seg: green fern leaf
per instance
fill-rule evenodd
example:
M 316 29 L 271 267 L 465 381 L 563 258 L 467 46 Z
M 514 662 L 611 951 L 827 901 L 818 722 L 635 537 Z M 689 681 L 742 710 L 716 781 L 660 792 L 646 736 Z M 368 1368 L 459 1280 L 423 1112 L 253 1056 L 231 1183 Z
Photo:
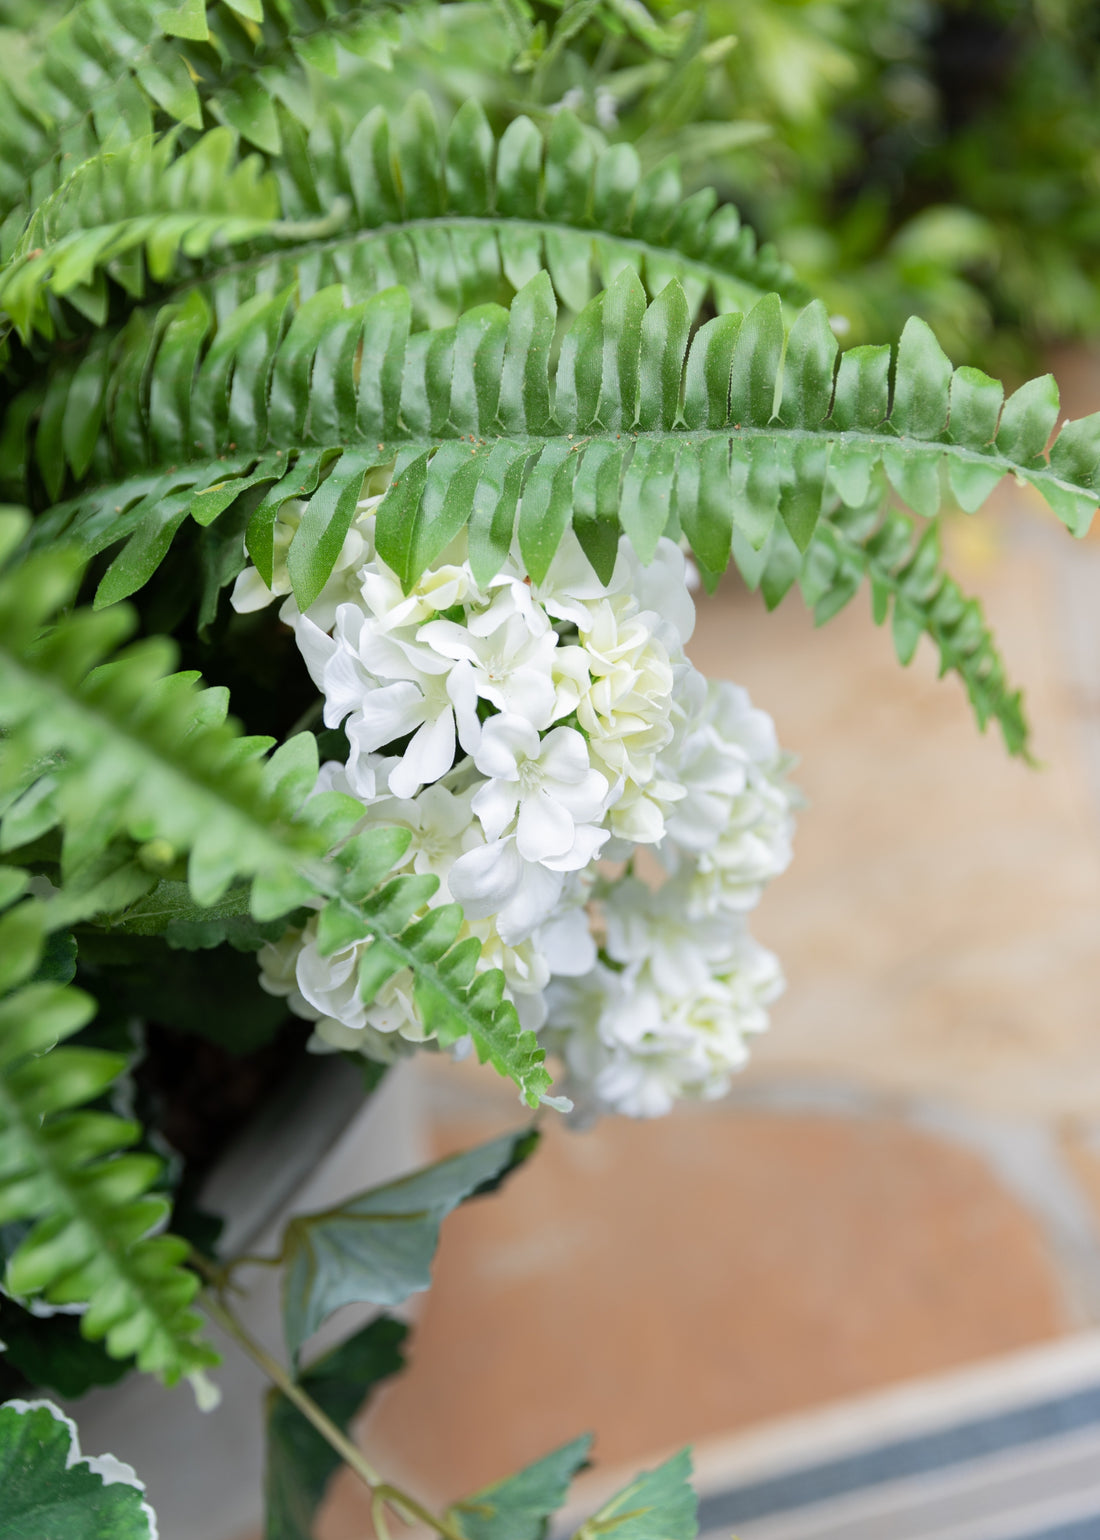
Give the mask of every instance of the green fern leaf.
M 917 522 L 897 509 L 883 510 L 883 498 L 874 496 L 861 508 L 834 507 L 822 519 L 804 556 L 785 529 L 776 527 L 759 553 L 741 539 L 735 540 L 734 557 L 751 587 L 760 587 L 772 608 L 796 581 L 819 626 L 838 614 L 865 582 L 870 586 L 873 617 L 879 625 L 890 619 L 897 659 L 905 666 L 912 660 L 922 634 L 928 636 L 938 651 L 941 677 L 951 670 L 961 678 L 980 728 L 996 720 L 1009 753 L 1029 757 L 1029 729 L 1019 689 L 1013 689 L 978 600 L 966 597 L 953 578 L 943 571 L 940 532 L 935 521 L 921 530 Z
M 62 876 L 93 861 L 119 836 L 140 843 L 138 853 L 163 867 L 186 854 L 190 895 L 201 907 L 217 904 L 237 878 L 251 879 L 251 916 L 262 924 L 321 898 L 326 934 L 367 940 L 361 989 L 368 1000 L 390 974 L 376 966 L 381 956 L 413 971 L 415 999 L 428 1027 L 446 1044 L 470 1035 L 480 1058 L 515 1080 L 530 1105 L 537 1105 L 551 1083 L 534 1033 L 521 1028 L 498 969 L 475 974 L 478 949 L 456 940 L 457 928 L 442 911 L 423 915 L 430 893 L 420 879 L 387 878 L 401 851 L 390 830 L 372 830 L 350 838 L 363 813 L 361 803 L 332 793 L 305 801 L 317 778 L 318 754 L 313 736 L 301 733 L 268 756 L 271 740 L 242 737 L 226 716 L 226 692 L 200 688 L 194 673 L 171 674 L 171 648 L 159 638 L 115 651 L 134 621 L 125 609 L 59 611 L 72 600 L 81 566 L 65 548 L 35 553 L 0 575 L 0 783 L 21 782 L 27 766 L 48 758 L 53 764 L 53 812 L 63 831 Z M 11 512 L 0 521 L 0 546 L 12 547 L 24 526 Z
M 281 112 L 283 156 L 272 165 L 280 183 L 284 219 L 304 221 L 319 218 L 339 200 L 351 206 L 344 228 L 320 248 L 260 251 L 208 276 L 205 291 L 220 316 L 259 293 L 296 284 L 301 298 L 337 282 L 364 297 L 400 282 L 411 290 L 417 326 L 442 326 L 482 301 L 506 301 L 538 272 L 547 270 L 560 303 L 575 312 L 626 267 L 637 271 L 653 297 L 675 276 L 684 288 L 693 316 L 707 300 L 720 312 L 744 310 L 768 291 L 779 290 L 795 304 L 810 297 L 769 246 L 761 250 L 734 208 L 709 192 L 686 199 L 677 170 L 668 163 L 645 175 L 632 146 L 608 146 L 569 111 L 557 113 L 545 134 L 524 116 L 512 122 L 497 142 L 479 104 L 468 101 L 442 133 L 427 97 L 417 95 L 396 121 L 377 108 L 350 126 L 332 115 L 307 130 Z
M 48 296 L 64 298 L 97 326 L 106 321 L 109 299 L 106 278 L 114 278 L 134 299 L 143 296 L 146 276 L 161 283 L 174 273 L 181 255 L 192 259 L 269 233 L 280 234 L 278 189 L 256 155 L 238 162 L 233 134 L 227 129 L 214 129 L 181 155 L 176 153 L 178 134 L 170 133 L 159 140 L 145 139 L 87 161 L 37 208 L 0 275 L 0 312 L 6 313 L 25 339 L 33 328 L 49 335 L 53 328 Z M 309 231 L 296 224 L 292 233 L 296 238 Z M 322 235 L 329 226 L 323 222 L 311 232 Z
M 968 369 L 960 381 L 924 323 L 909 321 L 897 350 L 891 399 L 884 353 L 859 349 L 839 360 L 822 305 L 807 306 L 785 338 L 781 300 L 768 296 L 745 315 L 718 316 L 687 341 L 682 298 L 673 287 L 647 308 L 638 275 L 627 270 L 587 306 L 563 338 L 556 366 L 549 355 L 556 310 L 548 278 L 540 274 L 520 292 L 510 310 L 479 306 L 451 328 L 415 334 L 407 295 L 398 288 L 348 308 L 326 290 L 295 312 L 288 295 L 255 298 L 217 332 L 208 314 L 193 323 L 197 346 L 160 352 L 177 315 L 151 335 L 137 324 L 105 372 L 98 405 L 79 394 L 77 412 L 107 412 L 92 458 L 96 486 L 38 520 L 33 538 L 44 545 L 64 533 L 90 555 L 125 541 L 103 579 L 96 603 L 110 603 L 135 591 L 151 576 L 189 512 L 208 518 L 212 491 L 221 503 L 261 482 L 268 488 L 249 528 L 249 546 L 262 573 L 269 568 L 272 523 L 280 503 L 295 497 L 310 504 L 289 551 L 290 572 L 299 601 L 307 605 L 329 575 L 365 473 L 392 468 L 392 482 L 378 515 L 378 551 L 408 586 L 473 516 L 493 538 L 478 545 L 479 566 L 490 577 L 515 536 L 532 577 L 540 580 L 570 519 L 591 552 L 593 528 L 623 528 L 647 562 L 662 535 L 686 532 L 708 573 L 723 569 L 735 534 L 758 550 L 778 526 L 805 552 L 830 498 L 861 508 L 878 474 L 922 517 L 939 509 L 942 468 L 967 494 L 986 493 L 1006 473 L 1030 481 L 1075 533 L 1084 533 L 1098 500 L 1100 414 L 1065 426 L 1047 453 L 1042 447 L 1056 411 L 1048 388 L 1023 387 L 994 417 Z M 51 385 L 42 423 L 65 422 L 76 385 Z M 177 417 L 165 422 L 151 404 L 169 398 L 177 404 Z
M 52 1303 L 87 1305 L 80 1327 L 89 1340 L 104 1339 L 108 1352 L 116 1358 L 135 1357 L 139 1367 L 171 1382 L 219 1361 L 215 1351 L 196 1337 L 201 1318 L 190 1308 L 200 1281 L 182 1266 L 188 1243 L 168 1235 L 149 1235 L 169 1211 L 168 1200 L 150 1192 L 162 1165 L 154 1156 L 122 1153 L 140 1136 L 139 1125 L 99 1111 L 80 1110 L 103 1094 L 126 1066 L 123 1057 L 91 1049 L 55 1046 L 85 1025 L 95 1010 L 90 997 L 66 985 L 28 981 L 38 965 L 47 919 L 44 906 L 30 899 L 0 918 L 0 950 L 4 955 L 5 995 L 0 1001 L 0 1223 L 31 1222 L 33 1227 L 7 1262 L 5 1286 L 14 1296 L 37 1295 Z
M 393 4 L 351 4 L 346 0 L 283 0 L 267 5 L 219 0 L 205 6 L 133 0 L 76 0 L 66 14 L 37 38 L 37 56 L 24 77 L 0 80 L 0 255 L 7 256 L 36 201 L 89 158 L 175 122 L 198 131 L 204 126 L 204 110 L 262 152 L 279 153 L 282 140 L 268 98 L 274 93 L 313 120 L 308 70 L 326 67 L 337 48 L 384 61 L 400 35 Z

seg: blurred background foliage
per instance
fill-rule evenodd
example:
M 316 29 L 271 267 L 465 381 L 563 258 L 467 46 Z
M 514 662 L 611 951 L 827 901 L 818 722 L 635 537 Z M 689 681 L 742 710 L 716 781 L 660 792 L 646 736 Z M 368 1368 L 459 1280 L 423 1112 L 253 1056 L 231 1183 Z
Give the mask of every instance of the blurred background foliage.
M 1100 11 L 1094 0 L 712 0 L 690 9 L 663 0 L 649 8 L 663 26 L 664 52 L 630 25 L 627 6 L 588 23 L 553 54 L 526 59 L 513 100 L 497 102 L 500 114 L 566 99 L 612 136 L 630 137 L 651 162 L 675 153 L 691 185 L 710 184 L 738 203 L 763 240 L 771 240 L 839 319 L 843 344 L 894 339 L 910 312 L 929 320 L 948 352 L 999 373 L 1026 373 L 1050 342 L 1092 338 L 1100 329 Z M 446 75 L 460 95 L 489 45 L 454 17 L 445 51 L 455 62 Z M 561 37 L 560 7 L 539 6 L 537 15 Z M 485 30 L 494 31 L 493 6 L 485 6 Z
M 630 139 L 648 165 L 675 155 L 690 188 L 713 184 L 828 303 L 843 345 L 895 339 L 909 313 L 929 320 L 949 354 L 1014 378 L 1034 369 L 1051 343 L 1091 339 L 1100 331 L 1100 8 L 1093 0 L 711 0 L 687 8 L 677 0 L 475 0 L 471 3 L 354 5 L 348 11 L 371 9 L 391 18 L 393 46 L 365 59 L 341 53 L 338 76 L 307 70 L 318 111 L 361 109 L 364 72 L 380 105 L 397 109 L 421 85 L 447 108 L 476 95 L 499 128 L 522 111 L 540 119 L 566 102 L 610 139 Z M 0 73 L 22 74 L 41 34 L 71 6 L 64 0 L 0 0 Z

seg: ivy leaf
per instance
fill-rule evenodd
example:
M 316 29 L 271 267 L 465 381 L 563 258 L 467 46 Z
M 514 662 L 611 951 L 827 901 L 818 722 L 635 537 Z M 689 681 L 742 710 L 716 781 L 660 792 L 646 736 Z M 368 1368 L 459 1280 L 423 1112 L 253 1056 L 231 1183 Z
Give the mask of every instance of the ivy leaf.
M 694 1540 L 698 1533 L 697 1498 L 690 1485 L 691 1463 L 689 1451 L 685 1449 L 654 1471 L 644 1472 L 600 1509 L 577 1533 L 576 1540 L 650 1540 Z
M 0 1405 L 0 1540 L 27 1540 L 33 1536 L 57 1540 L 157 1540 L 156 1518 L 144 1498 L 144 1488 L 130 1467 L 110 1456 L 82 1457 L 75 1424 L 50 1402 L 13 1400 Z
M 585 1464 L 592 1444 L 592 1435 L 584 1434 L 511 1476 L 455 1503 L 448 1512 L 448 1520 L 468 1540 L 543 1540 L 547 1518 L 564 1503 L 572 1479 Z
M 428 1287 L 441 1221 L 464 1199 L 494 1188 L 530 1154 L 538 1137 L 525 1129 L 496 1139 L 353 1198 L 330 1211 L 291 1219 L 284 1236 L 284 1327 L 290 1351 L 296 1354 L 305 1340 L 339 1307 L 356 1302 L 391 1306 Z
M 267 1448 L 265 1478 L 266 1540 L 310 1540 L 313 1519 L 329 1481 L 342 1462 L 338 1454 L 282 1393 L 272 1390 L 267 1398 Z M 375 1385 L 404 1368 L 403 1344 L 409 1328 L 389 1316 L 381 1316 L 308 1367 L 299 1377 L 299 1383 L 328 1416 L 345 1432 Z

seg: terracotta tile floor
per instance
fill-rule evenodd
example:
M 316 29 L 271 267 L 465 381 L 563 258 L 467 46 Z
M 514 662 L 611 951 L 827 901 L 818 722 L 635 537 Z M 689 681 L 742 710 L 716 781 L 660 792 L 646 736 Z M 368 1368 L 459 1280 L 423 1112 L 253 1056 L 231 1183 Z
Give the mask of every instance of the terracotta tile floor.
M 1049 540 L 1022 492 L 1010 491 L 991 516 L 959 526 L 953 537 L 956 574 L 985 598 L 1013 674 L 1029 691 L 1042 771 L 1007 760 L 995 735 L 978 736 L 957 682 L 937 682 L 929 648 L 906 673 L 895 666 L 888 634 L 870 626 L 865 594 L 824 631 L 815 632 L 795 597 L 772 616 L 731 585 L 702 605 L 694 655 L 710 673 L 738 678 L 777 719 L 783 741 L 803 756 L 799 777 L 809 797 L 792 870 L 775 884 L 758 915 L 758 934 L 782 955 L 791 983 L 736 1101 L 648 1125 L 609 1120 L 585 1136 L 553 1128 L 537 1157 L 504 1193 L 470 1206 L 449 1221 L 416 1338 L 413 1368 L 369 1413 L 362 1436 L 377 1461 L 427 1494 L 449 1497 L 507 1471 L 585 1427 L 597 1429 L 599 1459 L 617 1465 L 855 1392 L 999 1354 L 1070 1329 L 1066 1287 L 1044 1226 L 1042 1181 L 1024 1204 L 981 1155 L 912 1125 L 915 1105 L 1009 1129 L 1001 1144 L 1016 1160 L 1015 1127 L 1059 1127 L 1076 1142 L 1059 1178 L 1085 1253 L 1100 1252 L 1082 1191 L 1100 1109 L 1100 841 L 1084 736 L 1091 704 L 1069 676 L 1064 639 L 1062 543 Z M 429 1072 L 439 1149 L 459 1147 L 515 1121 L 515 1102 L 484 1073 L 438 1065 Z M 319 1540 L 349 1540 L 369 1533 L 364 1506 L 352 1483 L 338 1482 L 323 1519 Z M 794 1086 L 795 1110 L 779 1105 Z
M 1033 1225 L 995 1185 L 976 1158 L 880 1120 L 856 1125 L 822 1117 L 687 1112 L 660 1126 L 609 1121 L 587 1136 L 552 1130 L 535 1160 L 504 1194 L 470 1206 L 450 1222 L 437 1264 L 436 1284 L 416 1333 L 413 1366 L 368 1419 L 364 1438 L 375 1462 L 437 1497 L 468 1491 L 587 1429 L 598 1430 L 597 1458 L 615 1466 L 819 1401 L 1018 1347 L 1059 1329 L 1058 1290 Z M 322 1533 L 325 1540 L 361 1533 L 363 1513 L 350 1483 Z M 445 1124 L 448 1145 L 483 1137 L 492 1119 Z

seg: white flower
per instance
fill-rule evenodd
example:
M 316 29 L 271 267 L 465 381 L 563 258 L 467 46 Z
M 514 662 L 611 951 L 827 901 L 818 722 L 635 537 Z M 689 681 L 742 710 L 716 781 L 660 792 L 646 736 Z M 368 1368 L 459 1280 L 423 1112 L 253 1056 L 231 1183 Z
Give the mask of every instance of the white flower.
M 539 730 L 548 726 L 555 717 L 572 710 L 574 701 L 559 709 L 551 662 L 559 640 L 544 612 L 536 608 L 521 612 L 511 590 L 501 588 L 486 611 L 469 616 L 463 625 L 449 620 L 434 620 L 420 627 L 417 639 L 450 660 L 468 662 L 477 693 L 503 712 L 518 715 Z
M 377 558 L 361 575 L 360 590 L 364 602 L 379 629 L 385 631 L 416 625 L 434 615 L 479 596 L 468 565 L 447 565 L 426 571 L 406 595 L 396 574 Z
M 652 562 L 647 566 L 640 566 L 632 584 L 632 591 L 641 611 L 657 615 L 673 634 L 663 638 L 670 652 L 684 647 L 694 632 L 696 616 L 688 580 L 688 569 L 684 553 L 677 544 L 666 538 L 660 538 Z
M 678 691 L 678 711 L 674 710 L 675 736 L 661 756 L 660 767 L 675 776 L 683 790 L 667 822 L 669 836 L 682 848 L 696 852 L 712 848 L 729 822 L 733 800 L 745 790 L 751 761 L 748 752 L 736 739 L 722 735 L 719 692 L 693 667 Z
M 590 628 L 580 633 L 593 683 L 577 706 L 577 720 L 588 737 L 591 757 L 617 790 L 609 826 L 619 838 L 659 840 L 665 831 L 660 806 L 638 810 L 637 788 L 646 787 L 654 778 L 658 753 L 669 742 L 673 731 L 671 719 L 675 673 L 667 648 L 655 633 L 650 615 L 626 613 L 630 607 L 606 601 L 593 607 Z
M 541 948 L 540 937 L 527 937 L 510 946 L 505 942 L 493 921 L 466 921 L 459 937 L 460 941 L 468 935 L 476 936 L 483 949 L 477 966 L 479 972 L 492 968 L 500 968 L 505 977 L 508 993 L 515 1004 L 523 1026 L 536 1031 L 544 1024 L 546 1013 L 545 990 L 550 978 L 549 962 Z
M 698 916 L 726 911 L 732 913 L 752 909 L 759 901 L 764 885 L 785 870 L 792 857 L 792 819 L 790 799 L 781 789 L 764 783 L 755 785 L 733 804 L 730 824 L 710 850 L 700 855 L 694 863 L 684 863 L 670 850 L 673 868 L 689 871 L 688 889 L 691 914 Z
M 314 917 L 302 931 L 290 930 L 279 942 L 265 946 L 259 954 L 261 986 L 270 994 L 285 996 L 293 1013 L 315 1023 L 315 1040 L 310 1046 L 319 1051 L 353 1049 L 386 1063 L 407 1050 L 406 1045 L 424 1041 L 425 1033 L 413 1006 L 411 973 L 405 969 L 387 981 L 369 1006 L 361 1000 L 358 987 L 359 963 L 371 940 L 357 942 L 326 958 L 317 948 L 317 921 Z
M 537 945 L 544 956 L 549 972 L 560 977 L 579 977 L 591 971 L 597 964 L 597 949 L 585 909 L 579 905 L 567 906 L 565 894 L 547 921 L 536 932 Z
M 604 903 L 607 954 L 615 961 L 638 969 L 645 966 L 657 989 L 669 997 L 683 996 L 703 987 L 730 955 L 731 921 L 725 916 L 693 918 L 688 905 L 688 894 L 682 881 L 672 880 L 655 889 L 634 878 L 625 878 L 614 884 Z
M 629 597 L 635 577 L 640 565 L 629 541 L 624 537 L 620 539 L 616 564 L 610 583 L 604 583 L 597 575 L 572 529 L 566 528 L 544 579 L 537 585 L 532 584 L 517 561 L 510 561 L 489 586 L 507 585 L 512 588 L 517 605 L 531 609 L 540 606 L 550 615 L 584 629 L 591 620 L 591 606 L 616 597 Z
M 529 722 L 517 715 L 503 714 L 486 721 L 473 757 L 476 766 L 488 780 L 476 793 L 472 804 L 490 842 L 498 839 L 515 823 L 516 849 L 525 861 L 546 863 L 557 871 L 575 870 L 587 865 L 606 841 L 607 833 L 592 826 L 605 810 L 609 788 L 607 778 L 591 767 L 584 738 L 576 729 L 558 726 L 541 738 Z
M 302 616 L 290 596 L 281 610 L 324 700 L 324 720 L 348 738 L 348 763 L 323 765 L 315 790 L 349 793 L 363 805 L 359 826 L 403 825 L 412 838 L 396 869 L 439 878 L 430 906 L 457 900 L 464 909 L 459 941 L 474 937 L 482 947 L 477 969 L 500 968 L 521 1022 L 562 1058 L 577 1108 L 655 1117 L 681 1097 L 719 1096 L 746 1056 L 745 1037 L 767 1025 L 767 1006 L 782 986 L 777 962 L 748 935 L 741 914 L 789 857 L 794 799 L 771 721 L 735 685 L 707 683 L 683 655 L 695 619 L 683 554 L 665 539 L 646 569 L 623 539 L 610 585 L 600 582 L 570 530 L 542 584 L 532 586 L 513 557 L 484 594 L 472 579 L 463 535 L 408 594 L 373 550 L 373 518 L 366 504 L 321 603 Z M 316 1027 L 310 1046 L 319 1053 L 351 1048 L 386 1061 L 425 1042 L 409 968 L 390 976 L 370 1002 L 361 1000 L 357 981 L 370 938 L 321 957 L 315 918 L 260 954 L 261 983 Z M 656 891 L 630 876 L 611 884 L 595 870 L 600 854 L 629 861 L 639 844 L 655 845 L 670 876 Z M 288 592 L 285 554 L 300 514 L 291 512 L 277 533 L 276 589 Z M 238 608 L 261 602 L 254 576 L 239 582 Z M 591 907 L 605 949 L 599 953 L 589 920 Z M 561 722 L 575 712 L 580 731 Z
M 359 598 L 360 573 L 374 558 L 374 511 L 381 500 L 381 495 L 366 498 L 358 504 L 356 518 L 349 529 L 330 575 L 323 589 L 306 613 L 313 622 L 323 630 L 331 629 L 339 603 Z M 263 608 L 275 598 L 291 595 L 291 582 L 287 563 L 290 544 L 297 531 L 307 505 L 296 500 L 281 505 L 273 529 L 273 581 L 269 588 L 254 566 L 246 566 L 238 576 L 231 595 L 231 605 L 241 614 Z M 299 611 L 291 596 L 280 611 L 281 619 L 292 624 Z
M 395 870 L 410 870 L 419 875 L 431 874 L 440 878 L 440 887 L 432 903 L 450 902 L 449 879 L 454 862 L 466 851 L 485 842 L 471 810 L 472 791 L 456 792 L 438 782 L 423 788 L 414 798 L 377 797 L 365 809 L 364 825 L 401 826 L 411 830 L 413 840 Z
M 755 906 L 764 884 L 789 865 L 797 796 L 785 777 L 792 761 L 779 750 L 772 718 L 753 706 L 746 691 L 727 681 L 709 681 L 701 688 L 701 676 L 695 675 L 684 692 L 690 719 L 680 728 L 660 764 L 676 767 L 686 795 L 669 811 L 668 840 L 658 853 L 671 871 L 689 871 L 688 902 L 692 915 L 739 911 Z
M 389 790 L 397 796 L 411 797 L 421 785 L 438 779 L 453 765 L 457 739 L 467 751 L 477 742 L 476 694 L 468 664 L 454 664 L 426 646 L 375 630 L 371 621 L 351 605 L 340 605 L 332 638 L 301 616 L 295 626 L 300 648 L 314 679 L 325 694 L 324 720 L 328 726 L 335 727 L 348 718 L 345 730 L 357 758 L 413 734 L 398 763 L 389 773 Z
M 517 850 L 515 836 L 511 835 L 475 848 L 462 855 L 451 869 L 449 884 L 451 894 L 461 904 L 468 919 L 477 920 L 493 916 L 501 938 L 514 947 L 528 937 L 550 917 L 563 892 L 565 873 L 561 870 L 553 870 L 546 862 L 526 862 Z
M 777 960 L 739 927 L 731 927 L 721 971 L 671 993 L 660 988 L 647 962 L 618 974 L 601 964 L 581 979 L 552 979 L 548 991 L 548 1027 L 542 1035 L 567 1065 L 569 1091 L 582 1107 L 611 1110 L 637 1117 L 663 1116 L 680 1097 L 709 1098 L 725 1094 L 730 1076 L 748 1058 L 744 1038 L 767 1027 L 766 1005 L 782 990 Z

